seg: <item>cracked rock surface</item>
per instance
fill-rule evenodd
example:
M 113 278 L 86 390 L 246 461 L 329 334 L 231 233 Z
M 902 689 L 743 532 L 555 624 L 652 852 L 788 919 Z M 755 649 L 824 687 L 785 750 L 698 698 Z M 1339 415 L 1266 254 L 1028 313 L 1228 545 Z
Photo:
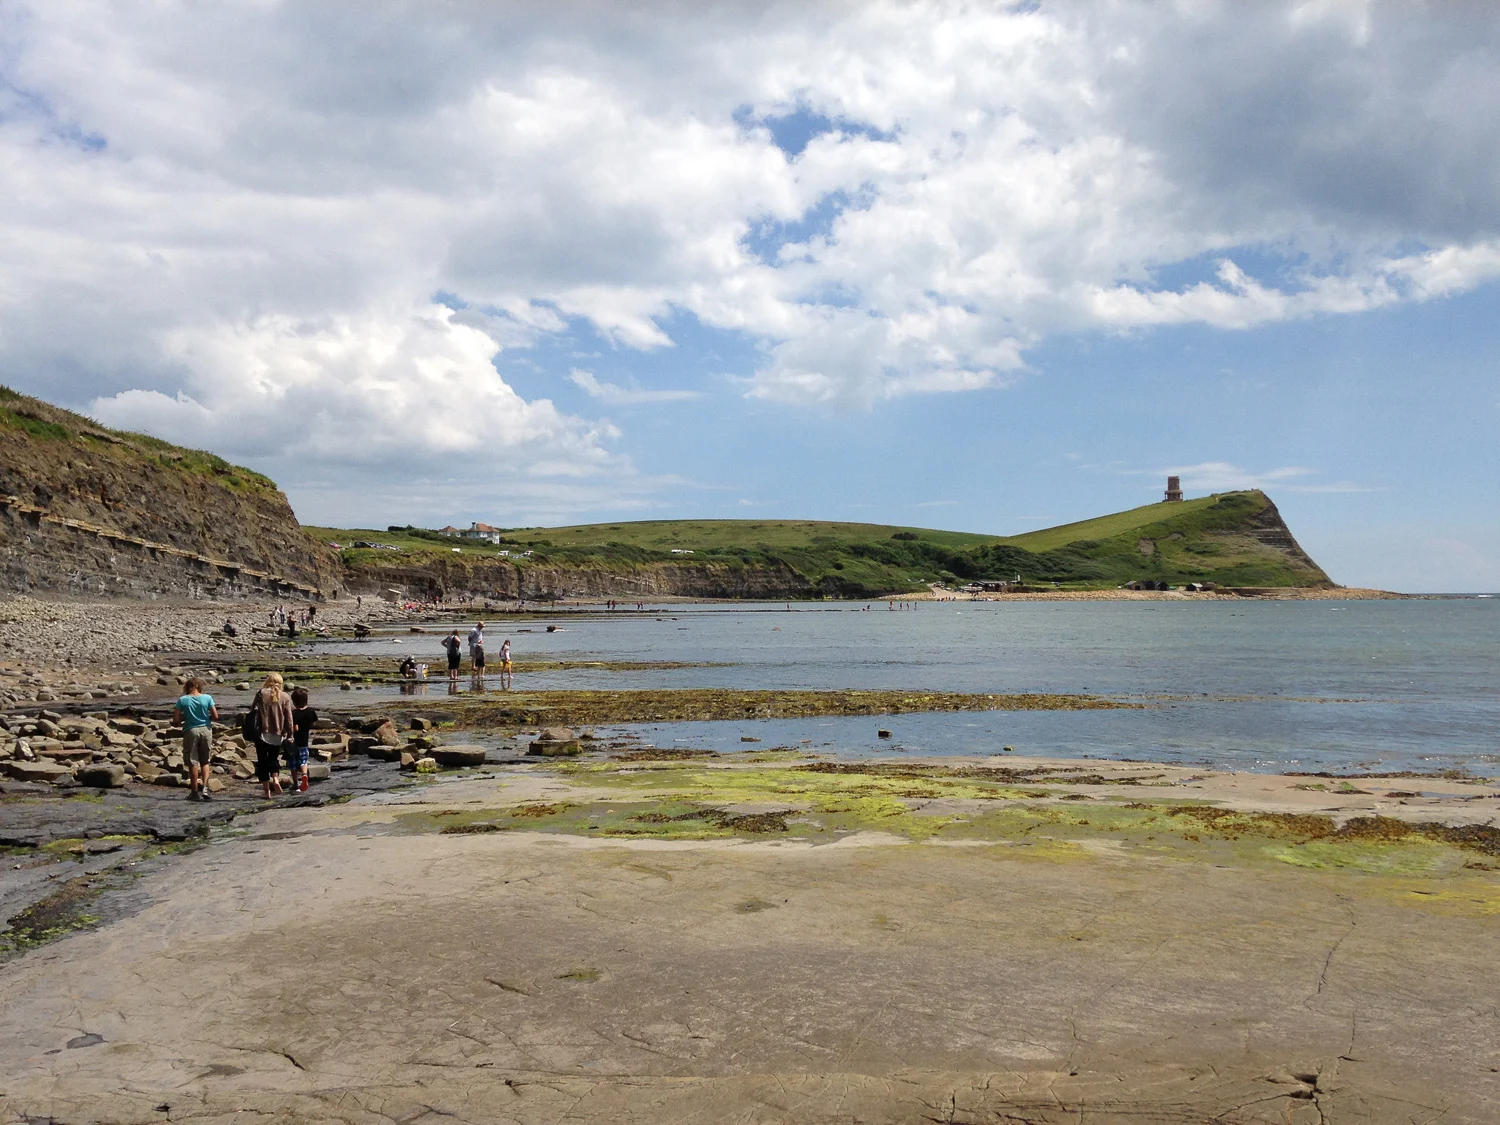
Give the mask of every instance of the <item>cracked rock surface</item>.
M 1067 858 L 996 845 L 929 846 L 865 832 L 820 847 L 779 841 L 602 839 L 519 830 L 485 834 L 389 834 L 355 802 L 335 810 L 290 809 L 264 815 L 251 834 L 222 840 L 141 878 L 146 906 L 108 927 L 72 935 L 0 967 L 0 1119 L 131 1122 L 809 1122 L 1140 1125 L 1146 1123 L 1493 1122 L 1500 1119 L 1500 1054 L 1493 968 L 1500 954 L 1494 914 L 1392 891 L 1381 878 L 1334 871 L 1232 867 L 1100 848 Z M 450 803 L 486 783 L 443 786 Z

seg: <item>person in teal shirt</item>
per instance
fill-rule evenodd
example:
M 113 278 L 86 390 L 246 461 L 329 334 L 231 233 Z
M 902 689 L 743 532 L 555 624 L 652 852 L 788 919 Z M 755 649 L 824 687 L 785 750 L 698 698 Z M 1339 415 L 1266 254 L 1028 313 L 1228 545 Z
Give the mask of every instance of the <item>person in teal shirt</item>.
M 173 722 L 183 727 L 183 757 L 189 768 L 190 787 L 189 800 L 212 800 L 208 787 L 212 743 L 212 723 L 220 718 L 213 697 L 203 693 L 203 682 L 195 677 L 186 682 L 186 694 L 178 699 L 175 708 Z

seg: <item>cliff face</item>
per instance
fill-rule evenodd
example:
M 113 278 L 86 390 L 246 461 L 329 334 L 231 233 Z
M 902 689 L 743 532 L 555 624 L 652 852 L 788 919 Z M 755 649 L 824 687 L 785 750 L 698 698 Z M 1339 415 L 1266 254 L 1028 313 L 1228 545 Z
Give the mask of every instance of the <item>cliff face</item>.
M 417 565 L 373 563 L 345 573 L 349 589 L 372 593 L 392 587 L 417 598 L 470 595 L 497 600 L 548 600 L 561 597 L 648 598 L 667 596 L 764 600 L 805 597 L 817 592 L 810 580 L 786 565 L 736 566 L 727 564 L 670 562 L 604 567 L 540 564 L 523 566 L 499 559 L 430 558 Z
M 284 495 L 267 478 L 206 453 L 184 449 L 148 437 L 109 430 L 81 416 L 0 387 L 0 587 L 14 591 L 33 590 L 120 596 L 314 595 L 340 584 L 338 556 L 302 531 Z

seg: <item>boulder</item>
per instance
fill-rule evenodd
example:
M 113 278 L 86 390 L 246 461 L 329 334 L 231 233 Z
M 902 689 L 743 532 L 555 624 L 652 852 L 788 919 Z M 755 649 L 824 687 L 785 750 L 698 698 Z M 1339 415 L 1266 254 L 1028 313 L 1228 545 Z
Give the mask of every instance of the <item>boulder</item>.
M 413 717 L 410 721 L 410 729 L 413 731 L 422 732 L 431 731 L 433 724 L 430 719 L 423 717 Z
M 43 746 L 38 748 L 38 753 L 44 757 L 53 760 L 77 762 L 81 760 L 85 762 L 91 759 L 93 751 L 85 746 L 72 747 L 63 745 L 56 746 Z
M 379 724 L 370 734 L 383 745 L 398 748 L 401 744 L 401 738 L 393 722 L 387 720 Z
M 528 754 L 534 756 L 574 756 L 582 753 L 582 747 L 578 740 L 563 741 L 539 740 L 529 743 Z
M 0 771 L 10 778 L 21 781 L 44 782 L 56 783 L 64 778 L 72 778 L 72 771 L 68 768 L 49 761 L 36 762 L 18 761 L 12 760 L 0 764 Z
M 545 728 L 540 731 L 537 737 L 537 741 L 550 742 L 566 742 L 578 740 L 577 734 L 570 728 L 558 726 Z
M 145 724 L 137 720 L 123 717 L 118 717 L 109 721 L 114 730 L 130 735 L 138 735 L 144 733 L 146 729 Z
M 139 781 L 146 783 L 152 783 L 163 772 L 158 765 L 148 763 L 137 763 L 136 768 L 136 776 Z
M 485 747 L 476 745 L 451 745 L 431 748 L 428 752 L 430 758 L 440 765 L 450 767 L 467 767 L 478 766 L 484 763 L 487 751 Z
M 329 779 L 331 775 L 330 765 L 324 763 L 308 763 L 307 772 L 310 781 L 325 781 Z
M 409 770 L 414 768 L 416 763 L 416 757 L 411 752 L 402 752 L 400 759 L 400 768 L 403 770 Z
M 125 785 L 126 775 L 124 767 L 118 764 L 81 765 L 75 772 L 75 777 L 80 786 L 98 788 L 117 788 Z
M 436 773 L 439 769 L 439 765 L 437 761 L 431 757 L 425 757 L 418 760 L 415 765 L 416 772 L 421 773 Z
M 175 773 L 168 771 L 162 771 L 157 774 L 152 783 L 156 785 L 170 787 L 176 787 L 181 785 L 181 778 Z

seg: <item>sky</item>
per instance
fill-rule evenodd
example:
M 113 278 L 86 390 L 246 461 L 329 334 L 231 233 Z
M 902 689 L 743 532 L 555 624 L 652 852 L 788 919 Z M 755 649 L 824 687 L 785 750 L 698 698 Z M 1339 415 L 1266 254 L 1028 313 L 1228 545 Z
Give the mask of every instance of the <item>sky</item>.
M 529 526 L 606 520 L 722 517 L 854 520 L 1010 534 L 1153 502 L 1174 472 L 1190 495 L 1260 486 L 1336 582 L 1412 591 L 1500 590 L 1500 5 L 1405 2 L 731 3 L 279 2 L 0 2 L 0 382 L 118 426 L 215 452 L 273 476 L 305 523 Z

